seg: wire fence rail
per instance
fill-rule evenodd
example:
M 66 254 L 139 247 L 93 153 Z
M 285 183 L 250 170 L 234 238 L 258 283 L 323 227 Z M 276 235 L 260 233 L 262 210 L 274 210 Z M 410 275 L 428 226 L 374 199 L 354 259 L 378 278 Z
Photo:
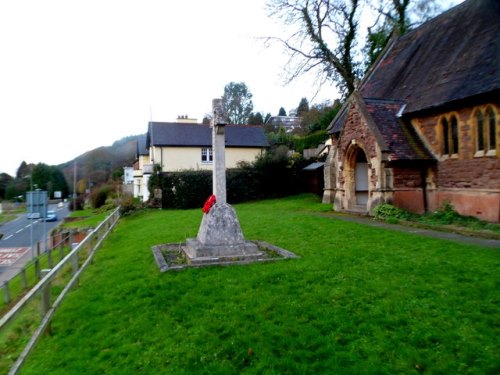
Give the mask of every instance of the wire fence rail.
M 77 284 L 81 274 L 92 261 L 94 255 L 102 243 L 117 223 L 120 217 L 120 209 L 117 208 L 58 263 L 51 268 L 40 270 L 41 280 L 18 301 L 13 308 L 8 311 L 0 320 L 0 333 L 13 323 L 21 313 L 35 297 L 39 297 L 40 308 L 41 312 L 41 321 L 25 347 L 10 369 L 9 375 L 17 374 L 29 354 L 43 333 L 46 332 L 50 333 L 51 329 L 50 325 L 53 315 L 70 290 Z M 69 268 L 72 276 L 52 304 L 51 300 L 53 284 L 56 278 L 65 272 Z

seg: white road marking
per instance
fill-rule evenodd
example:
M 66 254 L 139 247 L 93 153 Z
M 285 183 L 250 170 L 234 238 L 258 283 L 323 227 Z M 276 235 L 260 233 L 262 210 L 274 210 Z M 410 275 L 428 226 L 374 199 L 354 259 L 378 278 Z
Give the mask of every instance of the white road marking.
M 21 230 L 22 232 L 24 228 L 22 228 L 15 232 L 16 234 L 21 232 Z
M 21 257 L 28 252 L 29 248 L 27 247 L 18 247 L 16 248 L 0 248 L 0 266 L 10 266 L 16 262 Z
M 14 236 L 12 234 L 10 235 L 3 239 L 3 240 L 7 240 L 12 237 Z

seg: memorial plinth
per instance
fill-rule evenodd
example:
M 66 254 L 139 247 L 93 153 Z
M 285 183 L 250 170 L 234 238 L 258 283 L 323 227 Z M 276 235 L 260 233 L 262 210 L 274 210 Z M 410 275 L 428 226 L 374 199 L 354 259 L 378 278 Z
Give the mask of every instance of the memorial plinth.
M 297 257 L 295 254 L 262 241 L 245 241 L 235 210 L 226 201 L 225 141 L 225 125 L 223 117 L 222 104 L 220 99 L 213 99 L 212 141 L 214 158 L 213 173 L 213 194 L 207 201 L 203 209 L 204 213 L 196 238 L 187 239 L 185 243 L 173 243 L 153 246 L 152 250 L 156 260 L 162 272 L 169 270 L 211 265 L 244 264 L 254 262 L 262 262 Z
M 213 108 L 212 140 L 214 160 L 213 173 L 213 193 L 216 198 L 216 202 L 203 217 L 196 239 L 188 239 L 184 251 L 190 260 L 198 258 L 231 257 L 245 258 L 257 255 L 261 255 L 257 245 L 244 239 L 240 224 L 235 211 L 226 201 L 226 182 L 225 159 L 225 124 L 223 118 L 222 104 L 220 99 L 213 99 Z
M 261 255 L 257 245 L 249 241 L 245 241 L 243 235 L 235 210 L 228 203 L 216 203 L 207 214 L 204 214 L 196 239 L 188 239 L 186 242 L 185 252 L 190 260 L 198 258 L 211 258 L 228 257 L 247 258 L 252 256 Z

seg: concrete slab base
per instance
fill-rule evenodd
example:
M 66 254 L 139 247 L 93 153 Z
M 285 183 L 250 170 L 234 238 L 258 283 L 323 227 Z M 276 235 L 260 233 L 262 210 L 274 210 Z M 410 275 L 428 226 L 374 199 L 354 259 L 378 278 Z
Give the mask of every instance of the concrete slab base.
M 199 267 L 219 265 L 229 265 L 246 264 L 258 262 L 266 262 L 299 257 L 293 253 L 289 251 L 267 243 L 263 241 L 246 241 L 248 245 L 253 245 L 259 250 L 255 253 L 249 254 L 210 256 L 203 256 L 191 258 L 186 253 L 188 247 L 186 243 L 172 243 L 157 245 L 152 247 L 152 251 L 156 262 L 161 272 L 176 270 L 180 270 L 190 267 Z

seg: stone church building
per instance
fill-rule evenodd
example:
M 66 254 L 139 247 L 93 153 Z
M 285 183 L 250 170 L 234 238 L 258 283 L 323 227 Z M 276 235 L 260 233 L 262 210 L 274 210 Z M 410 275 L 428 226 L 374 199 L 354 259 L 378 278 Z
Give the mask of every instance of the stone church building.
M 459 213 L 494 222 L 500 222 L 500 0 L 467 0 L 403 36 L 392 38 L 378 60 L 370 69 L 328 128 L 332 143 L 325 165 L 325 184 L 323 202 L 334 204 L 334 210 L 370 213 L 380 203 L 389 203 L 416 213 L 434 211 L 449 201 Z

